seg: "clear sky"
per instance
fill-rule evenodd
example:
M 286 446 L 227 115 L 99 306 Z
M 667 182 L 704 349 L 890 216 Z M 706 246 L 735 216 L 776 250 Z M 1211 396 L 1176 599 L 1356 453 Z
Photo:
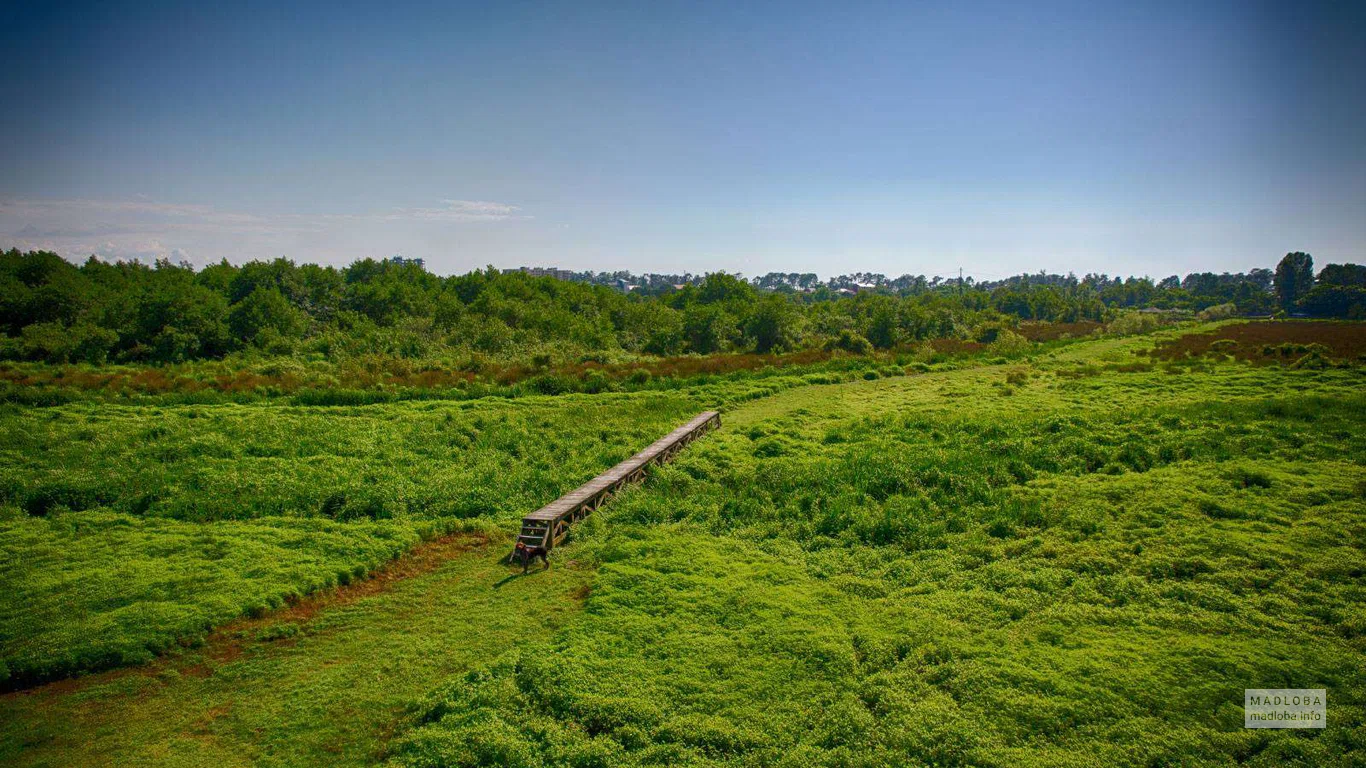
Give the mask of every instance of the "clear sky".
M 421 256 L 438 273 L 527 264 L 603 270 L 950 274 L 959 269 L 986 279 L 1037 270 L 1152 275 L 1271 266 L 1288 250 L 1308 250 L 1319 264 L 1366 259 L 1366 3 L 1046 2 L 497 2 L 6 3 L 1 10 L 0 247 L 51 248 L 75 259 L 167 256 L 196 263 L 281 256 L 340 265 L 363 256 Z

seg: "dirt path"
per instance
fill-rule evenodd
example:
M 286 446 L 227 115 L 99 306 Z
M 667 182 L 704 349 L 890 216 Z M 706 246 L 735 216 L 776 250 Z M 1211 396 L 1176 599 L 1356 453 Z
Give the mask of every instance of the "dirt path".
M 0 765 L 234 765 L 372 765 L 408 707 L 455 673 L 497 657 L 517 643 L 545 638 L 581 603 L 590 574 L 561 558 L 552 569 L 521 577 L 502 563 L 503 549 L 471 536 L 453 536 L 425 544 L 364 582 L 316 595 L 266 617 L 235 622 L 216 631 L 204 647 L 142 667 L 56 683 L 0 697 Z
M 361 598 L 387 591 L 400 581 L 431 572 L 453 557 L 486 546 L 487 538 L 481 535 L 454 533 L 420 544 L 404 555 L 371 573 L 363 580 L 317 592 L 257 618 L 240 618 L 214 630 L 189 658 L 196 661 L 194 666 L 186 668 L 183 654 L 172 654 L 150 663 L 54 681 L 0 694 L 0 701 L 19 700 L 31 696 L 70 694 L 131 675 L 156 677 L 171 669 L 180 673 L 207 674 L 210 663 L 228 661 L 240 656 L 245 647 L 254 642 L 271 642 L 257 638 L 269 635 L 275 625 L 296 625 L 314 618 L 320 611 L 349 604 Z

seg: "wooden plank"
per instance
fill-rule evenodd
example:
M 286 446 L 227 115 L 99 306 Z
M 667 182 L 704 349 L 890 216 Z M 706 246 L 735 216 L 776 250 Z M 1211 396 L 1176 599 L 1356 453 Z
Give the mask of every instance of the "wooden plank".
M 573 515 L 577 510 L 586 505 L 595 508 L 613 488 L 630 480 L 653 462 L 667 460 L 677 453 L 676 449 L 693 438 L 701 431 L 719 426 L 719 412 L 706 411 L 680 426 L 634 455 L 594 478 L 580 487 L 524 517 L 524 533 L 528 527 L 535 526 L 537 531 L 562 527 L 550 525 Z M 562 532 L 554 536 L 557 540 L 563 536 Z

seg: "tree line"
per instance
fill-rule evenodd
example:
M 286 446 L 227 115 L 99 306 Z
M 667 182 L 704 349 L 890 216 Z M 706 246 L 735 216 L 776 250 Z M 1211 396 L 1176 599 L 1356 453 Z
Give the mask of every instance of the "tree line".
M 281 259 L 234 265 L 225 261 L 197 270 L 186 264 L 88 261 L 78 266 L 51 252 L 0 251 L 0 357 L 55 362 L 172 363 L 239 353 L 336 357 L 378 354 L 417 358 L 478 354 L 507 358 L 624 353 L 660 355 L 785 351 L 824 347 L 859 352 L 943 337 L 991 342 L 1023 321 L 1104 322 L 1123 309 L 1222 310 L 1224 314 L 1267 314 L 1280 311 L 1342 317 L 1365 317 L 1366 267 L 1328 264 L 1315 279 L 1307 254 L 1289 254 L 1276 269 L 1233 274 L 1200 273 L 1164 279 L 1022 275 L 993 283 L 859 274 L 820 281 L 813 275 L 769 275 L 748 280 L 727 273 L 655 277 L 626 292 L 587 280 L 560 280 L 489 268 L 447 278 L 431 273 L 419 261 L 362 259 L 342 269 Z

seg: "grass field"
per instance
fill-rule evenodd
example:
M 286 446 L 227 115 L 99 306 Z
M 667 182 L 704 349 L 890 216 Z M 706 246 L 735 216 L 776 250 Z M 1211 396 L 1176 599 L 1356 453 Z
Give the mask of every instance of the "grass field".
M 644 395 L 467 403 L 407 403 L 357 408 L 300 408 L 275 405 L 138 407 L 80 404 L 44 409 L 9 408 L 0 419 L 0 487 L 9 510 L 0 524 L 0 674 L 13 685 L 147 660 L 172 646 L 197 642 L 210 628 L 240 615 L 262 613 L 315 590 L 359 578 L 426 538 L 449 530 L 509 526 L 519 514 L 571 489 L 697 410 L 687 397 Z
M 4 695 L 0 702 L 0 762 L 22 765 L 178 764 L 615 765 L 1355 765 L 1366 759 L 1366 398 L 1361 367 L 1339 357 L 1321 365 L 1253 364 L 1210 352 L 1153 359 L 1151 337 L 1080 342 L 1012 362 L 882 377 L 791 380 L 759 390 L 746 381 L 657 393 L 308 409 L 275 404 L 142 408 L 93 403 L 7 411 L 5 476 L 3 644 L 13 679 L 71 672 L 51 659 L 94 659 L 89 668 L 137 661 L 226 621 L 375 568 L 425 535 L 502 526 L 633 451 L 704 405 L 724 404 L 724 427 L 578 527 L 550 570 L 519 578 L 495 562 L 504 547 L 462 545 L 427 570 L 351 601 L 255 620 L 149 665 Z M 1329 727 L 1321 731 L 1244 730 L 1241 691 L 1251 687 L 1328 688 Z
M 551 578 L 506 581 L 508 573 L 500 560 L 506 549 L 462 546 L 431 553 L 451 556 L 431 571 L 394 582 L 383 590 L 309 616 L 291 616 L 235 631 L 153 667 L 86 678 L 81 685 L 7 694 L 0 706 L 0 764 L 62 766 L 134 765 L 229 766 L 369 765 L 381 759 L 386 742 L 415 695 L 520 643 L 545 638 L 577 609 L 590 572 L 557 563 Z
M 1360 463 L 1366 452 L 1366 401 L 1357 371 L 1302 372 L 1224 364 L 1197 370 L 1103 370 L 1078 377 L 1071 363 L 995 368 L 786 392 L 729 413 L 726 427 L 596 521 L 582 552 L 602 563 L 586 612 L 546 646 L 526 648 L 447 688 L 396 749 L 403 764 L 558 764 L 991 765 L 1347 764 L 1361 757 L 1366 620 L 1362 607 L 1366 498 Z M 1328 687 L 1334 725 L 1318 734 L 1243 730 L 1240 701 L 1245 687 Z

